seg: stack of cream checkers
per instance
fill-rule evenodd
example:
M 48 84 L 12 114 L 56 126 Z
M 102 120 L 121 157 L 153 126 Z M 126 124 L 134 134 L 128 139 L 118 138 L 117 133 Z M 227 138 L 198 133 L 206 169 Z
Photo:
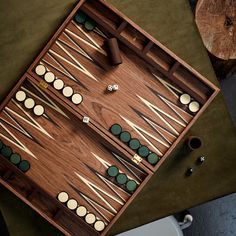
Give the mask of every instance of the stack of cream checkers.
M 83 217 L 86 222 L 94 227 L 96 231 L 100 232 L 104 230 L 106 226 L 105 223 L 98 218 L 92 213 L 88 212 L 88 210 L 83 206 L 78 204 L 78 202 L 74 199 L 69 197 L 68 193 L 64 191 L 63 191 L 59 193 L 57 197 L 59 201 L 67 206 L 67 208 L 75 212 L 79 217 Z
M 200 104 L 196 101 L 192 101 L 191 97 L 189 96 L 191 95 L 184 93 L 186 94 L 182 94 L 180 97 L 180 100 L 181 104 L 186 105 L 188 105 L 189 110 L 193 113 L 195 113 L 199 111 L 200 109 Z
M 66 86 L 63 80 L 56 78 L 56 76 L 44 66 L 45 65 L 39 64 L 35 69 L 36 74 L 43 77 L 46 82 L 52 84 L 52 85 L 56 90 L 61 91 L 62 91 L 62 93 L 66 98 L 71 99 L 71 101 L 76 105 L 80 105 L 78 104 L 82 103 L 83 99 L 82 95 L 78 93 L 74 93 L 73 89 L 69 86 Z
M 26 94 L 23 90 L 19 90 L 16 94 L 15 97 L 17 101 L 23 103 L 26 108 L 30 110 L 32 109 L 34 114 L 37 116 L 42 116 L 44 113 L 44 107 L 41 105 L 37 105 L 34 99 L 33 99 L 29 97 L 28 98 Z

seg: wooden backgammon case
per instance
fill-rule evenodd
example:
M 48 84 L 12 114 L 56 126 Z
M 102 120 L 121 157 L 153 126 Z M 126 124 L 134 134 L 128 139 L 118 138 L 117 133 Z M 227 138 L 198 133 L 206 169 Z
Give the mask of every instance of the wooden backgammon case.
M 0 106 L 0 150 L 1 154 L 0 171 L 0 182 L 13 193 L 66 235 L 106 235 L 107 232 L 175 147 L 217 94 L 219 89 L 117 10 L 104 1 L 92 0 L 81 0 L 67 18 Z

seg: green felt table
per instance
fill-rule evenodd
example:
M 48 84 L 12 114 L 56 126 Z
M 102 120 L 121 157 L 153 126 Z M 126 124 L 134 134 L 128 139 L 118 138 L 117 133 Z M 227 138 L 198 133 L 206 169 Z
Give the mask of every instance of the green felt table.
M 222 94 L 219 94 L 214 101 L 187 134 L 185 138 L 190 135 L 196 135 L 201 137 L 204 144 L 202 148 L 189 154 L 184 147 L 184 139 L 169 157 L 110 231 L 109 236 L 117 233 L 152 221 L 165 216 L 236 191 L 236 176 L 235 172 L 236 156 L 236 134 L 225 105 Z M 0 97 L 1 101 L 28 67 L 42 48 L 62 22 L 65 17 L 71 10 L 77 1 L 71 0 L 37 0 L 33 1 L 27 0 L 0 1 Z M 199 36 L 189 4 L 187 0 L 137 0 L 108 0 L 114 5 L 161 42 L 214 83 L 218 85 L 206 51 Z M 62 235 L 58 231 L 2 187 L 0 187 L 0 209 L 5 217 L 12 236 L 43 235 Z M 194 166 L 197 159 L 201 154 L 207 158 L 203 166 L 198 166 L 191 177 L 184 176 L 187 168 Z

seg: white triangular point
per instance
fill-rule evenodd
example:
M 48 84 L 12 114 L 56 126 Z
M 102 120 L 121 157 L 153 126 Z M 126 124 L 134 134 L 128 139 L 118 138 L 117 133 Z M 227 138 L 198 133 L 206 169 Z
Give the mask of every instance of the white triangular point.
M 108 168 L 112 165 L 100 157 L 96 154 L 92 152 L 91 152 L 94 157 L 106 168 Z
M 44 59 L 41 60 L 44 61 L 39 63 L 45 66 L 44 63 L 51 66 L 52 67 L 58 71 L 59 71 L 64 75 L 70 79 L 74 81 L 77 81 L 77 79 L 72 76 L 69 72 L 69 71 L 64 68 L 50 53 L 47 53 L 47 54 L 54 62 L 54 64 L 55 62 L 57 66 L 54 65 L 48 61 Z M 60 67 L 57 67 L 58 66 Z
M 140 131 L 141 131 L 158 142 L 167 147 L 169 147 L 169 145 L 168 145 L 161 140 L 157 138 L 143 129 L 132 122 L 124 117 L 120 115 L 123 120 L 125 120 L 125 122 L 135 130 L 147 143 L 161 156 L 163 156 L 163 154 L 157 147 L 153 145 L 153 143 L 144 136 Z
M 65 117 L 69 119 L 69 117 L 54 103 L 42 90 L 37 87 L 34 83 L 30 82 L 33 87 L 40 93 L 48 100 L 48 102 L 35 94 L 30 91 L 22 86 L 21 89 L 25 91 L 42 102 L 56 111 L 61 114 Z
M 65 33 L 63 33 L 66 38 L 73 44 L 71 45 L 67 43 L 67 42 L 60 38 L 58 40 L 63 43 L 67 45 L 69 47 L 77 52 L 88 59 L 93 62 L 93 60 L 79 45 L 74 41 Z
M 116 191 L 117 188 L 129 196 L 131 195 L 129 194 L 121 188 L 118 187 L 113 183 L 108 180 L 104 177 L 98 173 L 96 173 L 101 180 L 110 188 L 124 201 L 125 204 L 126 200 Z
M 21 119 L 25 122 L 27 123 L 44 134 L 49 137 L 49 138 L 54 139 L 41 125 L 28 114 L 24 111 L 20 105 L 13 99 L 12 98 L 12 102 L 27 116 L 31 121 L 31 122 L 17 113 L 11 109 L 7 107 L 4 108 L 8 111 L 8 112 L 13 114 L 15 116 Z
M 125 204 L 118 199 L 113 196 L 105 191 L 88 180 L 79 174 L 75 172 L 75 173 L 89 188 L 104 202 L 109 208 L 110 210 L 111 208 L 112 212 L 117 213 L 116 209 L 99 193 L 95 190 L 97 189 L 98 190 L 108 197 L 115 201 L 121 205 L 123 205 Z
M 182 122 L 178 120 L 169 114 L 165 112 L 156 106 L 152 104 L 143 98 L 138 95 L 137 95 L 146 105 L 148 104 L 163 114 L 174 121 L 180 125 L 184 127 L 187 127 L 185 126 L 187 125 Z M 167 103 L 166 103 L 166 99 L 164 100 L 163 98 L 162 100 L 167 106 L 169 106 L 167 105 L 171 102 Z M 160 97 L 159 94 L 158 96 Z
M 4 126 L 0 120 L 0 126 L 2 126 L 2 127 L 16 142 L 13 141 L 7 137 L 0 133 L 0 136 L 4 138 L 10 142 L 14 145 L 21 149 L 22 150 L 30 155 L 34 158 L 38 160 L 38 158 L 24 145 L 7 129 L 5 125 Z
M 115 215 L 99 204 L 83 194 L 84 193 L 80 193 L 84 199 L 90 203 L 95 210 L 103 216 L 103 218 L 107 220 L 107 222 L 111 222 L 110 221 L 101 211 L 101 210 L 98 209 L 101 208 L 105 211 L 110 215 L 113 217 L 115 216 Z
M 85 74 L 91 78 L 96 81 L 98 81 L 82 64 L 74 57 L 63 47 L 59 41 L 56 41 L 56 44 L 71 58 L 76 64 L 73 63 L 68 60 L 51 49 L 48 51 L 53 54 L 65 62 L 69 64 L 78 70 Z
M 172 144 L 172 143 L 164 134 L 164 133 L 168 133 L 171 136 L 176 139 L 177 137 L 175 136 L 171 133 L 164 129 L 160 126 L 155 123 L 147 118 L 148 117 L 142 116 L 143 119 L 152 127 L 158 132 L 160 136 L 164 139 L 170 144 Z
M 143 180 L 128 166 L 132 166 L 132 168 L 133 168 L 140 172 L 144 174 L 140 169 L 131 164 L 127 161 L 123 159 L 123 158 L 118 155 L 114 153 L 112 153 L 128 170 L 138 179 L 141 181 Z
M 174 104 L 169 101 L 165 98 L 160 95 L 157 95 L 174 111 L 174 112 L 178 114 L 179 117 L 181 117 L 181 119 L 187 123 L 189 122 L 178 112 L 182 112 L 189 116 L 190 118 L 194 117 L 185 111 L 181 109 L 181 108 Z M 186 128 L 186 125 L 185 126 Z
M 3 110 L 3 113 L 10 118 L 13 123 L 10 122 L 3 118 L 0 118 L 2 120 L 8 124 L 9 125 L 13 127 L 17 130 L 25 135 L 31 139 L 33 139 L 33 137 L 19 124 L 12 118 L 6 110 Z
M 182 93 L 180 94 L 184 93 L 179 89 L 175 87 L 158 76 L 153 73 L 152 74 L 155 78 L 159 80 L 159 82 L 169 90 L 175 97 L 179 98 L 178 94 L 175 92 Z
M 73 20 L 72 23 L 83 35 L 84 35 L 91 41 L 89 42 L 87 41 L 82 38 L 73 32 L 66 28 L 65 31 L 69 33 L 86 44 L 91 47 L 93 48 L 102 54 L 106 56 L 107 56 L 107 55 L 106 51 L 101 48 L 102 47 L 98 45 L 95 40 L 91 39 L 93 38 L 89 36 L 82 28 L 83 27 L 78 26 Z M 92 42 L 93 44 L 89 43 Z
M 162 120 L 175 134 L 179 135 L 178 131 L 170 124 L 163 118 L 159 112 L 163 114 L 169 118 L 177 123 L 181 123 L 180 122 L 165 112 L 161 110 L 161 109 L 156 106 L 152 104 L 148 101 L 138 95 L 135 96 L 139 97 L 142 102 L 147 106 Z

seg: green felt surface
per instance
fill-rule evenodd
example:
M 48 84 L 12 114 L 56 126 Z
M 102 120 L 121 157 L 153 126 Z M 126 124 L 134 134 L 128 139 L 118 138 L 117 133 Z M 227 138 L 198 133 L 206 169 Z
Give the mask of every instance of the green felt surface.
M 220 94 L 190 130 L 186 136 L 157 172 L 146 186 L 113 227 L 108 236 L 152 221 L 156 219 L 219 197 L 236 191 L 236 177 L 235 173 L 236 155 L 236 134 L 221 94 Z M 1 67 L 0 74 L 0 100 L 4 97 L 28 67 L 42 48 L 62 22 L 65 17 L 73 8 L 74 0 L 37 0 L 33 1 L 25 0 L 0 1 L 0 63 Z M 161 42 L 214 83 L 217 84 L 207 53 L 200 38 L 187 0 L 137 0 L 108 0 Z M 0 198 L 0 207 L 9 227 L 11 236 L 52 236 L 61 234 L 19 200 L 1 187 Z M 184 141 L 190 135 L 201 136 L 204 145 L 199 149 L 190 153 L 184 147 Z M 186 170 L 191 167 L 195 167 L 197 158 L 203 154 L 207 159 L 204 165 L 196 167 L 192 177 L 185 177 Z

